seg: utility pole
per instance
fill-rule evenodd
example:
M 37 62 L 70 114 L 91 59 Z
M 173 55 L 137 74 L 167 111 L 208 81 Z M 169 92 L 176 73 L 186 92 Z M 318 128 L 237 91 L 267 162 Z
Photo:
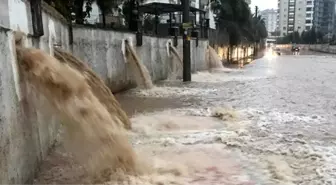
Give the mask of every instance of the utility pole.
M 254 49 L 254 56 L 257 56 L 258 54 L 258 45 L 257 40 L 255 40 Z M 255 6 L 255 18 L 257 22 L 258 20 L 258 6 Z M 257 34 L 257 29 L 255 32 L 256 36 Z
M 255 17 L 258 17 L 258 6 L 255 6 Z
M 190 49 L 190 38 L 188 29 L 191 27 L 189 14 L 190 10 L 190 0 L 182 0 L 181 2 L 183 13 L 183 56 L 183 81 L 186 82 L 191 81 L 191 68 Z

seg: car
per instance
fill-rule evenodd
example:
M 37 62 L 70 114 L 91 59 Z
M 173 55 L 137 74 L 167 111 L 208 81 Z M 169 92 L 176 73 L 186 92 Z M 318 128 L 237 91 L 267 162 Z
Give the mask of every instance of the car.
M 295 56 L 296 55 L 299 54 L 300 50 L 300 47 L 296 46 L 292 46 L 292 49 L 291 50 Z

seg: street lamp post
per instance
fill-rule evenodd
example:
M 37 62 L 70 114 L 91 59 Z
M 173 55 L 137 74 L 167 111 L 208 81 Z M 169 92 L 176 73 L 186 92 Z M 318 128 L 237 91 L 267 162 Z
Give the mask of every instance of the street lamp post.
M 190 26 L 189 24 L 190 18 L 189 20 L 190 4 L 190 0 L 182 0 L 183 18 L 183 80 L 184 82 L 191 81 L 191 69 L 190 50 L 190 38 L 188 30 Z

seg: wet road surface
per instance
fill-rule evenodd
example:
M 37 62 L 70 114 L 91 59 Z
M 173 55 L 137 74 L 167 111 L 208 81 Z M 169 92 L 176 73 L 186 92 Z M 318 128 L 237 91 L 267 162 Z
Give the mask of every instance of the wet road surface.
M 225 69 L 212 72 L 198 72 L 192 76 L 193 82 L 189 83 L 183 83 L 179 81 L 163 81 L 151 90 L 142 90 L 134 89 L 116 96 L 124 108 L 131 117 L 133 124 L 132 142 L 138 153 L 155 167 L 155 173 L 133 179 L 127 183 L 154 184 L 248 184 L 298 184 L 303 185 L 336 184 L 336 102 L 334 97 L 336 90 L 336 58 L 332 56 L 315 55 L 310 53 L 310 55 L 271 57 L 267 56 L 254 62 L 242 69 Z M 80 183 L 84 173 L 59 149 L 50 157 L 42 168 L 42 172 L 36 180 L 36 184 L 45 183 Z

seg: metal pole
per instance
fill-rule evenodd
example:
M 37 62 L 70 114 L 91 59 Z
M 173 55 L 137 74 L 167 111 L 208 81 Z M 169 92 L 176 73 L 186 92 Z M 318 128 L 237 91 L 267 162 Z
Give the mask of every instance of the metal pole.
M 188 26 L 184 26 L 187 24 L 189 24 L 190 18 L 189 20 L 190 4 L 190 0 L 182 0 L 183 18 L 184 27 L 183 30 L 183 80 L 184 82 L 191 81 L 191 69 L 190 50 L 190 38 L 188 30 Z

